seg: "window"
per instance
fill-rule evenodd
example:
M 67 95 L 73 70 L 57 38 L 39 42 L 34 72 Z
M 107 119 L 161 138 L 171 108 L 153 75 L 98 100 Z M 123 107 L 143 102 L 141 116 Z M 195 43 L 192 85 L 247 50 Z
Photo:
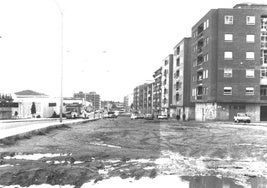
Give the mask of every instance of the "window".
M 56 105 L 56 103 L 49 103 L 48 106 L 51 107 L 55 107 Z
M 180 75 L 180 70 L 177 70 L 176 73 L 176 77 L 179 77 Z
M 192 89 L 192 96 L 195 97 L 196 95 L 196 88 Z
M 261 60 L 261 64 L 267 64 L 267 50 L 261 50 L 261 58 L 260 56 Z M 267 44 L 267 43 L 266 42 L 266 44 Z
M 254 43 L 255 41 L 255 35 L 246 35 L 246 42 L 249 43 Z
M 205 88 L 205 93 L 203 94 L 207 95 L 208 93 L 208 87 Z
M 193 67 L 197 66 L 197 60 L 194 60 L 193 63 Z
M 224 87 L 224 95 L 232 95 L 232 87 Z
M 246 52 L 246 59 L 249 60 L 254 60 L 255 56 L 254 52 Z
M 261 77 L 262 78 L 267 78 L 267 67 L 261 67 L 260 71 Z
M 252 87 L 246 87 L 246 95 L 254 95 L 254 88 Z
M 232 77 L 232 69 L 230 68 L 225 68 L 224 71 L 224 77 Z
M 209 19 L 207 19 L 204 23 L 204 30 L 208 28 L 209 26 Z
M 233 40 L 233 34 L 224 34 L 224 40 L 227 42 L 232 42 Z
M 176 66 L 180 66 L 180 58 L 177 58 L 176 61 Z
M 232 59 L 233 57 L 233 56 L 232 52 L 228 51 L 224 52 L 224 59 Z
M 176 54 L 179 55 L 180 53 L 180 47 L 179 45 L 176 49 Z
M 166 59 L 165 61 L 165 65 L 168 65 L 168 61 Z
M 246 78 L 254 78 L 255 74 L 254 76 L 255 72 L 254 74 L 254 69 L 247 69 L 246 72 Z
M 260 95 L 263 96 L 267 96 L 267 90 L 266 86 L 261 86 L 260 91 Z
M 204 62 L 207 62 L 208 60 L 208 54 L 205 54 L 203 58 L 204 58 Z
M 197 72 L 197 81 L 199 81 L 203 80 L 203 70 L 201 70 Z
M 209 37 L 208 37 L 204 39 L 204 46 L 206 46 L 209 42 Z
M 206 70 L 205 74 L 206 72 L 206 76 L 204 77 L 208 78 L 208 70 Z
M 175 86 L 176 84 L 176 90 L 180 90 L 179 89 L 181 85 L 180 82 L 176 82 Z
M 233 16 L 229 15 L 226 15 L 224 18 L 224 23 L 227 24 L 233 24 Z
M 207 19 L 206 22 L 206 28 L 210 27 L 209 26 L 209 19 Z
M 196 95 L 203 95 L 203 87 L 202 86 L 198 86 L 197 89 L 196 93 L 198 94 Z
M 246 19 L 246 24 L 249 25 L 255 25 L 255 16 L 247 16 Z

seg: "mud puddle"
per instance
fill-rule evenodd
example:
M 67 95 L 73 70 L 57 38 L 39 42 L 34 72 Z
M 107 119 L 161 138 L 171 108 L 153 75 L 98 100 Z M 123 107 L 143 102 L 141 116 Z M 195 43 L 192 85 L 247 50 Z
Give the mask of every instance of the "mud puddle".
M 164 187 L 173 188 L 188 188 L 192 187 L 205 188 L 213 188 L 217 187 L 228 188 L 250 188 L 267 187 L 267 180 L 264 178 L 254 177 L 256 178 L 250 178 L 247 184 L 242 184 L 234 179 L 230 178 L 222 178 L 214 176 L 186 176 L 168 175 L 164 175 L 166 176 L 161 175 L 153 179 L 145 177 L 139 180 L 135 180 L 130 178 L 126 179 L 122 179 L 117 177 L 101 181 L 96 183 L 90 182 L 83 185 L 82 188 L 90 188 L 88 187 L 103 188 L 107 187 L 112 186 L 119 188 L 125 187 L 129 188 L 140 187 L 147 187 L 149 184 L 149 187 L 160 188 Z

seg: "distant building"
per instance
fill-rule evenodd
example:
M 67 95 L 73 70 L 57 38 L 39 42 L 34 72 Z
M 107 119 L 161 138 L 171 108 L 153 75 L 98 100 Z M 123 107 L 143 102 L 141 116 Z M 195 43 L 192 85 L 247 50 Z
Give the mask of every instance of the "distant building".
M 233 116 L 238 112 L 246 112 L 252 119 L 252 121 L 267 121 L 267 5 L 245 4 L 238 4 L 231 9 L 212 9 L 192 27 L 192 78 L 191 85 L 192 89 L 191 96 L 191 101 L 195 103 L 196 119 L 201 121 L 210 120 L 233 120 Z
M 146 113 L 152 114 L 153 112 L 153 83 L 146 83 L 141 85 L 140 85 L 135 88 L 134 89 L 133 106 L 133 110 L 139 112 L 139 113 L 148 114 Z
M 172 98 L 171 111 L 171 115 L 176 118 L 181 119 L 184 117 L 186 120 L 190 119 L 194 119 L 195 115 L 194 111 L 195 111 L 194 105 L 191 101 L 190 103 L 191 83 L 191 38 L 184 38 L 174 47 L 173 68 L 173 91 Z
M 125 111 L 126 112 L 130 112 L 130 108 L 129 99 L 129 95 L 125 96 L 124 96 L 123 100 L 123 104 Z
M 93 107 L 95 110 L 99 110 L 101 107 L 100 95 L 95 92 L 84 93 L 80 91 L 79 93 L 74 93 L 73 97 L 75 98 L 86 99 L 86 101 L 87 101 L 91 102 Z
M 161 114 L 162 112 L 162 67 L 159 68 L 159 69 L 154 72 L 153 76 L 154 80 L 153 85 L 153 114 Z
M 163 60 L 162 73 L 163 73 L 162 78 L 162 95 L 161 93 L 162 99 L 161 98 L 162 106 L 162 113 L 166 115 L 170 115 L 170 110 L 172 102 L 173 84 L 173 56 L 174 55 L 170 54 Z

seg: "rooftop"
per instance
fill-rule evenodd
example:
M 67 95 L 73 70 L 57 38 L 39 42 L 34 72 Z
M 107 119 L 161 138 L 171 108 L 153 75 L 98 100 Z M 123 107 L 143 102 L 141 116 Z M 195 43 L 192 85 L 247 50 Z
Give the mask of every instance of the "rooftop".
M 37 91 L 27 90 L 22 90 L 24 91 L 20 91 L 15 93 L 17 95 L 21 95 L 19 96 L 24 95 L 39 96 L 48 96 L 46 94 L 35 92 Z

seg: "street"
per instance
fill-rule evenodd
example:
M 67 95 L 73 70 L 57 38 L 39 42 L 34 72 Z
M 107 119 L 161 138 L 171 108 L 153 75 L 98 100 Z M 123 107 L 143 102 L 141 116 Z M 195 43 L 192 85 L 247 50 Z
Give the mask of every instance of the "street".
M 181 183 L 180 187 L 187 187 L 192 186 L 212 188 L 216 186 L 223 187 L 226 183 L 230 187 L 249 187 L 266 186 L 267 168 L 267 127 L 250 124 L 239 124 L 219 122 L 178 122 L 174 120 L 132 120 L 128 117 L 121 117 L 113 119 L 103 119 L 86 123 L 58 127 L 52 130 L 40 132 L 21 140 L 5 140 L 0 143 L 0 185 L 4 186 L 11 185 L 29 186 L 34 184 L 69 185 L 76 187 L 84 187 L 97 186 L 106 183 L 112 183 L 117 177 L 121 181 L 127 181 L 131 178 L 131 183 L 157 182 L 160 178 L 165 177 L 166 185 L 171 182 Z M 166 180 L 174 176 L 174 180 Z

